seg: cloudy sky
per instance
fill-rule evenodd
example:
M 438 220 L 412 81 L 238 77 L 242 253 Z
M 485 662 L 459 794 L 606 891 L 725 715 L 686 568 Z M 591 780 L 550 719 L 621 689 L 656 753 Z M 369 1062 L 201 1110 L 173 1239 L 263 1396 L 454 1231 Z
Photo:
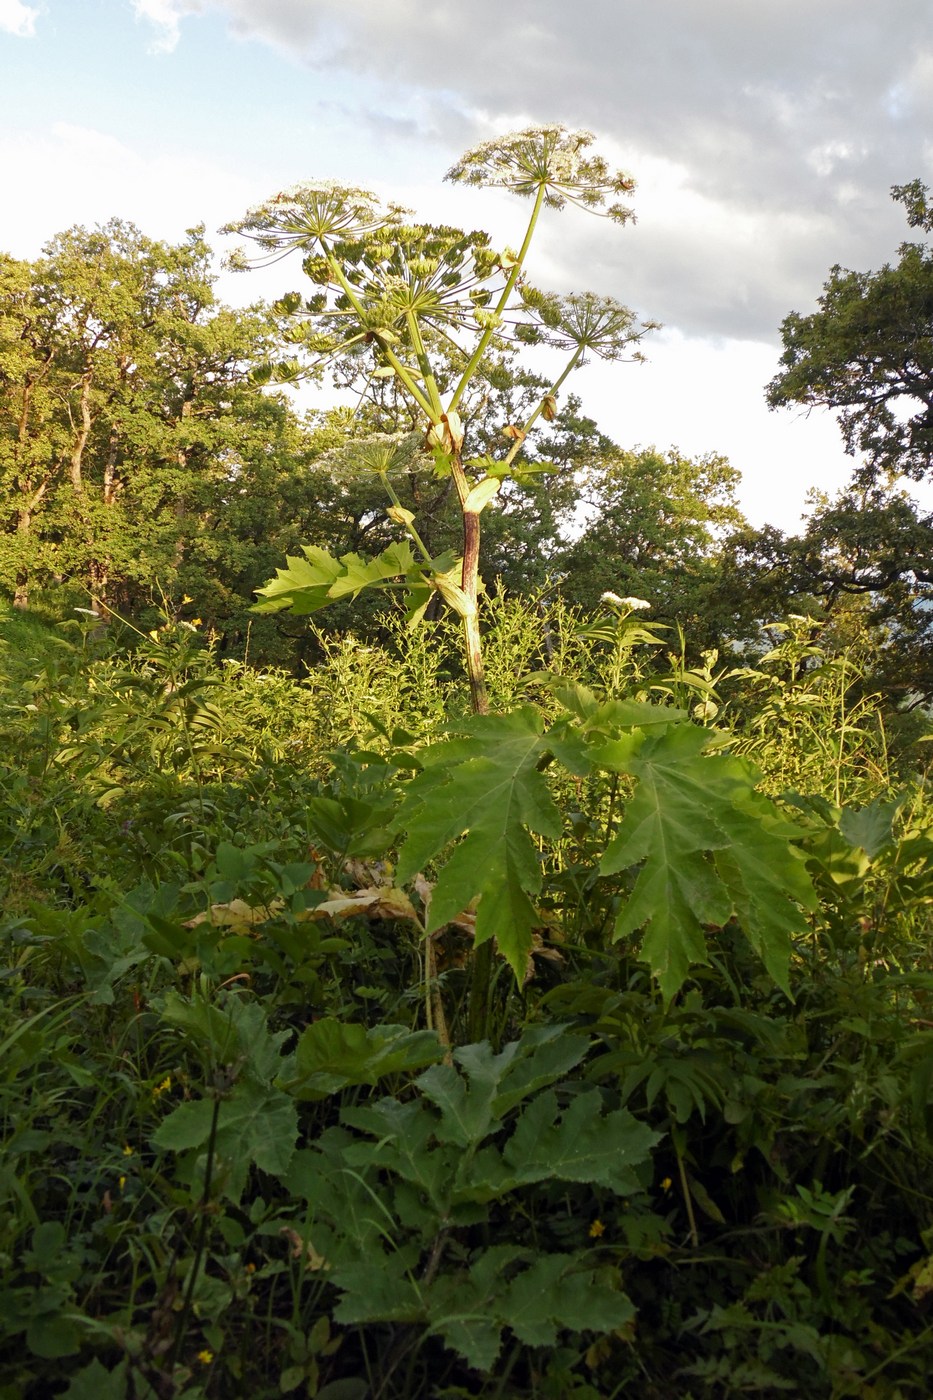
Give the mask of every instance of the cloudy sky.
M 637 224 L 623 229 L 572 211 L 550 216 L 532 260 L 533 281 L 558 290 L 590 290 L 615 296 L 665 327 L 647 346 L 651 364 L 584 368 L 573 383 L 586 408 L 619 443 L 726 453 L 743 474 L 742 501 L 752 520 L 795 528 L 810 487 L 833 491 L 850 471 L 830 415 L 767 412 L 762 389 L 775 370 L 783 316 L 811 308 L 832 263 L 868 270 L 894 257 L 907 225 L 889 196 L 890 185 L 933 176 L 933 5 L 923 0 L 636 0 L 345 0 L 0 0 L 0 249 L 33 258 L 52 234 L 73 224 L 129 217 L 151 236 L 174 238 L 202 220 L 210 231 L 285 184 L 326 176 L 369 187 L 430 217 L 489 229 L 498 240 L 515 241 L 525 210 L 507 195 L 444 186 L 442 174 L 468 145 L 534 121 L 593 129 L 606 156 L 635 175 Z M 287 289 L 300 278 L 284 264 L 273 282 L 230 278 L 223 294 L 241 301 Z

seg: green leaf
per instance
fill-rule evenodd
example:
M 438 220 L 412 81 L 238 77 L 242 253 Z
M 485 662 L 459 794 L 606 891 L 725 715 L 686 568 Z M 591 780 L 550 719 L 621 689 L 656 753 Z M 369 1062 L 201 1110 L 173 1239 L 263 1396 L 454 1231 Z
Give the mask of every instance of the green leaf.
M 633 1194 L 641 1187 L 633 1168 L 649 1161 L 652 1150 L 662 1136 L 639 1122 L 624 1108 L 604 1113 L 600 1091 L 594 1089 L 577 1095 L 561 1112 L 555 1092 L 549 1091 L 538 1095 L 524 1111 L 503 1152 L 504 1161 L 514 1174 L 518 1185 L 551 1178 L 602 1185 L 619 1195 Z
M 313 1147 L 296 1152 L 284 1182 L 287 1193 L 314 1206 L 311 1214 L 298 1221 L 306 1255 L 317 1271 L 328 1271 L 337 1263 L 352 1263 L 368 1257 L 372 1261 L 374 1250 L 381 1250 L 381 1239 L 395 1239 L 397 1228 L 395 1218 L 373 1181 L 377 1173 L 367 1164 L 350 1166 L 345 1153 L 360 1146 L 360 1140 L 342 1128 L 329 1128 L 319 1135 Z
M 903 803 L 902 797 L 887 803 L 878 798 L 860 809 L 844 808 L 839 817 L 838 826 L 841 833 L 852 846 L 861 847 L 871 859 L 893 842 L 893 823 Z
M 602 700 L 591 690 L 578 682 L 544 672 L 536 674 L 536 678 L 550 690 L 561 705 L 583 725 L 584 732 L 591 733 L 610 731 L 615 735 L 620 730 L 636 728 L 644 729 L 675 724 L 688 718 L 688 711 L 630 698 Z
M 246 1080 L 238 1084 L 220 1104 L 214 1148 L 217 1160 L 217 1178 L 224 1182 L 224 1193 L 236 1202 L 242 1194 L 251 1163 L 278 1179 L 286 1174 L 294 1154 L 298 1133 L 297 1111 L 294 1102 L 285 1094 L 267 1086 Z M 160 1150 L 178 1152 L 208 1147 L 215 1103 L 208 1099 L 178 1105 L 152 1135 L 152 1144 Z
M 345 1109 L 341 1114 L 341 1122 L 376 1138 L 375 1142 L 362 1142 L 346 1146 L 343 1155 L 346 1164 L 361 1168 L 374 1167 L 382 1171 L 391 1171 L 417 1188 L 417 1194 L 431 1204 L 434 1229 L 439 1228 L 439 1216 L 447 1214 L 450 1183 L 455 1175 L 457 1158 L 451 1151 L 439 1148 L 432 1142 L 437 1128 L 436 1114 L 421 1103 L 401 1103 L 393 1098 L 386 1098 L 375 1104 Z
M 773 979 L 790 996 L 788 970 L 792 948 L 792 936 L 807 928 L 801 909 L 814 909 L 818 901 L 801 852 L 791 843 L 798 830 L 780 817 L 767 797 L 750 789 L 732 810 L 720 814 L 720 824 L 731 842 L 728 849 L 715 852 L 715 865 L 731 898 L 733 913 Z
M 635 754 L 607 744 L 593 757 L 640 780 L 616 835 L 604 854 L 600 870 L 607 875 L 641 864 L 632 895 L 620 911 L 615 927 L 616 939 L 645 927 L 640 950 L 668 999 L 679 990 L 692 964 L 708 962 L 705 925 L 723 926 L 734 914 L 777 982 L 786 992 L 791 933 L 806 928 L 800 906 L 814 908 L 815 894 L 801 855 L 790 842 L 797 832 L 754 787 L 756 774 L 749 765 L 731 756 L 703 753 L 711 737 L 703 729 L 678 724 L 647 740 Z
M 336 1267 L 330 1280 L 345 1291 L 332 1316 L 336 1321 L 347 1324 L 381 1321 L 414 1323 L 425 1320 L 425 1304 L 420 1292 L 410 1275 L 410 1266 L 406 1252 L 386 1253 L 380 1250 L 375 1257 Z
M 316 1391 L 316 1400 L 366 1400 L 370 1393 L 370 1385 L 366 1379 L 358 1377 L 346 1377 L 328 1383 Z
M 127 1360 L 122 1361 L 110 1372 L 96 1358 L 72 1376 L 68 1388 L 63 1394 L 63 1400 L 125 1400 L 127 1392 Z
M 435 1130 L 436 1139 L 463 1147 L 477 1145 L 516 1105 L 540 1089 L 556 1081 L 583 1060 L 589 1045 L 588 1038 L 567 1033 L 563 1026 L 531 1027 L 518 1041 L 510 1042 L 496 1055 L 488 1042 L 460 1047 L 453 1058 L 464 1068 L 466 1078 L 449 1065 L 436 1065 L 422 1074 L 417 1081 L 418 1089 L 441 1111 L 441 1123 Z
M 384 853 L 391 839 L 385 824 L 391 816 L 394 798 L 390 791 L 384 791 L 370 800 L 345 795 L 339 799 L 321 796 L 309 797 L 306 802 L 306 812 L 309 825 L 316 838 L 331 851 L 345 859 L 347 856 L 378 857 Z
M 282 1065 L 282 1048 L 293 1032 L 287 1030 L 271 1033 L 267 1025 L 267 1013 L 260 1003 L 238 996 L 230 996 L 222 1007 L 198 998 L 187 999 L 171 989 L 165 996 L 161 1014 L 163 1019 L 182 1030 L 204 1050 L 212 1063 L 228 1064 L 241 1063 L 261 1082 L 270 1084 Z
M 480 1254 L 466 1274 L 462 1271 L 436 1279 L 429 1296 L 431 1331 L 442 1338 L 447 1346 L 459 1353 L 476 1370 L 490 1371 L 500 1351 L 504 1322 L 501 1298 L 507 1286 L 506 1271 L 516 1260 L 526 1258 L 527 1251 L 512 1245 L 493 1246 Z
M 80 1337 L 77 1325 L 73 1318 L 62 1312 L 40 1313 L 31 1319 L 26 1330 L 26 1342 L 29 1349 L 34 1355 L 44 1359 L 54 1359 L 76 1354 L 80 1348 Z
M 431 903 L 428 933 L 436 931 L 478 899 L 475 941 L 478 945 L 494 937 L 520 983 L 525 977 L 533 930 L 541 922 L 530 897 L 542 888 L 538 853 L 530 833 L 553 837 L 560 835 L 561 816 L 536 765 L 547 749 L 541 716 L 530 706 L 508 715 L 476 717 L 464 737 L 444 741 L 421 750 L 422 772 L 409 784 L 396 822 L 408 835 L 399 855 L 397 878 L 403 884 L 462 837 L 439 872 Z
M 265 601 L 254 605 L 253 611 L 265 613 L 287 609 L 297 615 L 310 615 L 339 598 L 356 594 L 366 587 L 382 585 L 386 582 L 418 571 L 408 541 L 394 542 L 376 558 L 367 560 L 353 553 L 336 558 L 320 547 L 303 546 L 304 559 L 289 555 L 286 560 L 287 568 L 276 570 L 276 577 L 257 591 Z
M 370 1028 L 354 1023 L 345 1023 L 332 1018 L 323 1018 L 304 1029 L 296 1049 L 294 1077 L 279 1085 L 298 1099 L 321 1099 L 350 1084 L 375 1084 L 386 1075 L 410 1072 L 440 1059 L 444 1052 L 436 1035 L 429 1031 L 412 1032 L 402 1025 L 380 1025 Z
M 499 1353 L 503 1328 L 508 1326 L 525 1345 L 553 1347 L 561 1330 L 611 1333 L 632 1320 L 636 1311 L 627 1296 L 609 1287 L 594 1269 L 582 1267 L 581 1255 L 545 1254 L 532 1257 L 528 1266 L 516 1274 L 513 1265 L 528 1261 L 528 1252 L 511 1246 L 493 1246 L 478 1257 L 467 1274 L 461 1273 L 436 1280 L 428 1297 L 430 1329 L 478 1370 L 490 1371 Z
M 179 1104 L 163 1121 L 152 1135 L 152 1144 L 160 1150 L 178 1152 L 205 1145 L 209 1139 L 214 1108 L 213 1101 L 205 1099 Z
M 56 1263 L 60 1261 L 67 1239 L 65 1228 L 59 1221 L 46 1221 L 37 1226 L 33 1232 L 31 1240 L 31 1246 L 26 1256 L 25 1261 L 28 1268 L 47 1277 L 54 1271 Z
M 597 1270 L 577 1268 L 578 1260 L 571 1255 L 538 1255 L 529 1268 L 514 1279 L 508 1291 L 504 1310 L 510 1327 L 519 1340 L 530 1346 L 553 1346 L 560 1330 L 606 1333 L 617 1330 L 634 1318 L 635 1308 L 626 1295 L 600 1284 Z

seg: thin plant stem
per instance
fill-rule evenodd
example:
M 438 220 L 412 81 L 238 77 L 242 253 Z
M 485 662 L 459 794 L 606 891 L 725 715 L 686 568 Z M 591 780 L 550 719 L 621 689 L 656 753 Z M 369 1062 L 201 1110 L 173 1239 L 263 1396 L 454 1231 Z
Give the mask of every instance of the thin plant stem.
M 510 465 L 524 445 L 525 438 L 539 416 L 543 410 L 546 399 L 551 395 L 555 395 L 561 387 L 568 376 L 576 367 L 583 355 L 585 347 L 579 344 L 564 369 L 548 391 L 541 399 L 536 407 L 522 426 L 521 435 L 515 442 L 504 460 L 505 465 Z
M 438 422 L 440 418 L 430 401 L 422 392 L 406 367 L 398 358 L 387 344 L 383 344 L 382 348 L 389 362 L 406 389 L 426 414 L 430 422 Z M 365 323 L 365 311 L 352 285 L 346 277 L 339 263 L 333 253 L 328 253 L 328 263 L 336 279 L 356 312 Z
M 406 521 L 405 528 L 412 538 L 427 565 L 432 563 L 432 558 L 421 536 L 412 522 Z M 403 509 L 399 498 L 385 473 L 381 473 L 380 478 L 381 483 L 395 508 Z
M 515 263 L 511 269 L 504 288 L 494 310 L 492 321 L 484 330 L 465 368 L 458 384 L 448 404 L 448 413 L 456 409 L 494 333 L 498 320 L 508 303 L 509 298 L 522 270 L 523 264 L 532 240 L 539 215 L 543 204 L 546 186 L 543 182 L 539 187 L 524 239 Z
M 699 1236 L 693 1204 L 685 1169 L 682 1150 L 675 1132 L 671 1136 L 675 1152 L 681 1189 L 689 1224 L 690 1243 L 694 1249 L 699 1248 Z
M 436 413 L 439 420 L 442 416 L 444 411 L 440 396 L 421 333 L 417 318 L 414 312 L 409 310 L 406 314 L 406 320 L 414 349 L 421 371 L 423 381 Z
M 194 1292 L 206 1244 L 208 1228 L 208 1216 L 221 1098 L 218 1091 L 215 1096 L 207 1148 L 207 1159 L 200 1208 L 201 1213 L 197 1240 L 188 1279 L 172 1352 L 171 1364 L 173 1369 L 178 1364 L 191 1313 Z

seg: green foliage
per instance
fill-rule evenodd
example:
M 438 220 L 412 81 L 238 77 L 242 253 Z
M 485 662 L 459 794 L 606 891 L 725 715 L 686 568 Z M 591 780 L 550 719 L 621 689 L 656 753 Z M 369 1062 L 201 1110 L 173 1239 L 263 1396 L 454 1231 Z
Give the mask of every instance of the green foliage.
M 540 1253 L 519 1242 L 463 1251 L 468 1239 L 511 1199 L 523 1195 L 525 1212 L 541 1208 L 540 1188 L 553 1181 L 599 1184 L 618 1197 L 635 1193 L 657 1137 L 624 1110 L 606 1110 L 601 1094 L 560 1083 L 586 1053 L 587 1040 L 552 1026 L 530 1031 L 495 1055 L 486 1044 L 456 1051 L 457 1065 L 434 1066 L 414 1081 L 419 1097 L 406 1104 L 390 1098 L 341 1113 L 342 1127 L 329 1129 L 312 1149 L 300 1154 L 288 1179 L 294 1191 L 309 1202 L 315 1217 L 306 1243 L 341 1294 L 334 1316 L 345 1322 L 395 1321 L 421 1325 L 482 1371 L 493 1367 L 506 1326 L 528 1346 L 554 1345 L 560 1330 L 617 1329 L 633 1317 L 632 1303 L 620 1292 L 612 1270 L 600 1272 L 585 1252 Z
M 622 744 L 618 759 L 610 745 L 598 757 L 639 779 L 638 788 L 602 860 L 602 871 L 607 874 L 642 864 L 629 904 L 621 909 L 615 926 L 618 938 L 648 925 L 641 950 L 667 996 L 673 995 L 683 984 L 691 963 L 706 961 L 703 926 L 722 926 L 735 916 L 777 983 L 789 992 L 788 972 L 792 947 L 790 935 L 805 928 L 799 906 L 814 908 L 815 896 L 802 859 L 791 843 L 799 834 L 755 788 L 757 776 L 743 761 L 722 755 L 703 755 L 710 738 L 704 731 L 678 725 L 634 748 Z
M 467 602 L 454 578 L 454 559 L 449 555 L 417 565 L 407 541 L 388 545 L 379 556 L 366 560 L 353 553 L 337 560 L 318 547 L 304 547 L 305 559 L 289 558 L 286 570 L 278 569 L 276 578 L 257 591 L 265 601 L 256 605 L 255 611 L 270 612 L 286 609 L 299 616 L 311 614 L 344 597 L 356 597 L 364 588 L 392 586 L 400 579 L 408 586 L 407 609 L 410 624 L 421 621 L 435 589 L 461 614 Z
M 738 474 L 723 457 L 711 456 L 692 461 L 673 450 L 663 454 L 654 449 L 626 453 L 611 446 L 581 475 L 580 495 L 586 523 L 578 538 L 561 552 L 559 561 L 564 595 L 588 611 L 595 611 L 605 590 L 641 598 L 651 603 L 653 618 L 660 622 L 681 622 L 695 644 L 713 642 L 730 623 L 731 600 L 722 596 L 721 561 L 730 537 L 746 525 L 734 499 Z
M 812 613 L 820 623 L 824 645 L 838 654 L 857 649 L 871 686 L 878 689 L 890 707 L 914 707 L 933 693 L 929 665 L 932 520 L 904 491 L 893 488 L 850 489 L 833 499 L 812 493 L 805 529 L 797 536 L 784 536 L 771 527 L 737 534 L 726 544 L 723 571 L 723 590 L 740 604 L 747 617 L 774 617 L 792 609 L 796 614 Z
M 521 253 L 495 253 L 484 235 L 408 224 L 361 191 L 315 185 L 257 212 L 246 227 L 271 254 L 300 245 L 317 291 L 278 308 L 296 354 L 330 358 L 344 387 L 367 383 L 362 421 L 339 410 L 300 424 L 263 385 L 272 320 L 213 306 L 199 234 L 171 250 L 123 226 L 62 236 L 38 266 L 0 262 L 0 464 L 14 501 L 3 559 L 20 605 L 56 567 L 139 604 L 157 559 L 182 600 L 139 623 L 85 610 L 57 629 L 16 608 L 0 632 L 0 1132 L 0 1395 L 226 1400 L 302 1393 L 323 1400 L 768 1394 L 925 1398 L 933 1353 L 933 1123 L 930 810 L 923 749 L 901 723 L 894 758 L 869 676 L 910 612 L 905 592 L 885 634 L 862 605 L 760 626 L 767 589 L 745 599 L 729 571 L 751 541 L 720 547 L 736 520 L 727 463 L 617 452 L 559 391 L 514 366 L 516 345 L 542 343 L 619 358 L 638 336 L 629 311 L 599 296 L 552 297 L 528 285 L 522 266 L 539 211 L 575 202 L 597 209 L 631 183 L 588 152 L 590 137 L 545 126 L 478 148 L 455 175 L 532 197 L 533 211 Z M 891 591 L 922 575 L 922 523 L 896 506 L 867 515 L 864 553 L 843 514 L 825 508 L 796 562 Z M 598 512 L 575 566 L 581 592 L 595 544 L 609 576 L 595 615 L 578 613 L 547 579 L 575 471 L 585 465 Z M 528 596 L 478 588 L 480 510 L 495 557 L 511 559 Z M 380 604 L 343 634 L 348 607 L 367 586 L 409 593 L 408 608 Z M 714 617 L 744 635 L 734 655 L 670 620 Z M 270 586 L 253 633 L 243 600 L 283 551 L 290 561 Z M 303 680 L 245 663 L 275 651 L 312 662 Z M 905 190 L 914 221 L 930 225 L 925 192 Z M 289 627 L 328 606 L 304 643 Z M 545 423 L 537 448 L 518 461 L 529 429 Z M 388 526 L 375 508 L 375 486 L 389 494 Z M 126 554 L 139 517 L 139 558 Z
M 0 355 L 4 368 L 0 398 L 0 476 L 11 507 L 0 543 L 0 579 L 23 606 L 34 588 L 64 575 L 83 585 L 106 616 L 107 605 L 156 588 L 173 589 L 186 551 L 199 552 L 198 535 L 242 466 L 281 443 L 287 416 L 284 406 L 266 402 L 248 378 L 251 361 L 262 352 L 272 326 L 257 312 L 236 313 L 215 304 L 209 251 L 198 228 L 178 247 L 149 240 L 130 224 L 113 221 L 92 231 L 75 227 L 51 241 L 34 265 L 3 259 L 0 271 Z
M 322 1018 L 304 1030 L 297 1044 L 293 1068 L 282 1082 L 287 1092 L 301 1099 L 323 1098 L 349 1085 L 376 1084 L 384 1077 L 409 1073 L 440 1058 L 443 1052 L 433 1032 L 408 1032 L 404 1026 L 380 1025 L 370 1028 L 355 1024 L 347 1024 L 332 1018 Z
M 821 404 L 838 410 L 847 452 L 864 451 L 867 461 L 858 474 L 863 485 L 903 474 L 921 480 L 929 468 L 933 439 L 933 421 L 925 400 L 932 369 L 928 328 L 933 291 L 933 258 L 927 246 L 906 242 L 900 246 L 898 262 L 873 273 L 857 273 L 835 265 L 819 299 L 819 310 L 807 317 L 792 312 L 781 325 L 785 349 L 781 361 L 783 368 L 767 389 L 771 407 L 790 403 Z M 909 222 L 930 232 L 930 224 L 918 211 L 926 208 L 926 190 L 917 181 L 913 186 L 895 187 L 891 194 L 908 208 Z
M 638 781 L 621 824 L 606 848 L 600 868 L 605 876 L 639 866 L 631 896 L 621 903 L 614 928 L 618 939 L 645 928 L 641 952 L 668 998 L 681 988 L 692 965 L 707 960 L 705 928 L 722 926 L 735 916 L 772 975 L 787 990 L 792 934 L 806 928 L 799 906 L 812 909 L 815 896 L 801 856 L 792 843 L 801 834 L 756 788 L 758 775 L 742 760 L 708 752 L 710 733 L 682 722 L 676 712 L 628 700 L 599 706 L 592 694 L 579 687 L 566 700 L 583 722 L 575 727 L 562 720 L 546 733 L 540 713 L 530 707 L 506 716 L 476 718 L 461 738 L 443 741 L 419 751 L 420 772 L 408 785 L 396 822 L 407 835 L 399 854 L 398 879 L 407 881 L 461 837 L 438 874 L 426 927 L 430 935 L 476 903 L 476 945 L 493 938 L 520 982 L 527 975 L 534 931 L 542 920 L 531 899 L 542 888 L 542 868 L 532 834 L 553 840 L 562 833 L 561 818 L 541 770 L 556 755 L 578 776 L 600 768 Z
M 756 671 L 663 678 L 641 660 L 659 635 L 623 609 L 579 638 L 574 615 L 504 598 L 491 603 L 490 675 L 515 711 L 468 721 L 445 706 L 443 633 L 397 631 L 392 651 L 328 639 L 327 661 L 303 683 L 216 661 L 189 628 L 169 622 L 114 654 L 106 637 L 12 620 L 0 715 L 9 761 L 0 770 L 6 875 L 0 1024 L 1 1382 L 20 1391 L 160 1394 L 366 1393 L 613 1394 L 620 1385 L 667 1394 L 755 1384 L 827 1396 L 886 1385 L 925 1395 L 931 1339 L 920 1313 L 931 1244 L 930 817 L 923 789 L 893 789 L 877 732 L 840 702 L 842 680 L 795 623 Z M 519 947 L 511 910 L 520 907 L 524 957 L 489 992 L 494 1043 L 457 1044 L 468 1021 L 470 938 L 489 894 L 499 947 Z M 731 738 L 687 719 L 698 697 L 740 726 Z M 705 928 L 681 892 L 696 885 L 722 918 Z M 808 932 L 789 939 L 786 924 L 805 908 Z M 482 856 L 456 857 L 473 839 Z
M 442 869 L 432 896 L 428 934 L 449 922 L 478 898 L 476 944 L 495 938 L 518 979 L 524 977 L 537 915 L 531 899 L 541 888 L 540 864 L 530 833 L 553 837 L 560 833 L 560 817 L 537 766 L 546 749 L 541 717 L 529 707 L 508 716 L 488 717 L 463 738 L 444 741 L 420 752 L 421 773 L 409 784 L 397 822 L 408 833 L 399 855 L 398 879 L 407 881 L 458 837 L 466 835 Z

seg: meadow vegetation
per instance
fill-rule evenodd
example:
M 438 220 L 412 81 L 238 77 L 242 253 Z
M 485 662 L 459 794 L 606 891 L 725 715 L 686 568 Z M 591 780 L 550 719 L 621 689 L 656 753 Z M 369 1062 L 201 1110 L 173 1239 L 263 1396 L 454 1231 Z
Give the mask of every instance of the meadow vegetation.
M 223 1400 L 296 1394 L 326 1400 L 771 1396 L 921 1400 L 933 1360 L 933 830 L 921 637 L 910 637 L 904 567 L 872 591 L 820 591 L 815 537 L 787 545 L 784 574 L 737 513 L 729 464 L 609 444 L 562 386 L 587 353 L 630 358 L 648 328 L 609 298 L 551 297 L 530 285 L 524 268 L 539 216 L 573 202 L 624 224 L 631 181 L 590 153 L 591 138 L 547 126 L 478 147 L 451 174 L 530 198 L 531 216 L 519 250 L 493 250 L 485 236 L 423 225 L 351 188 L 315 185 L 272 200 L 237 225 L 270 257 L 298 249 L 316 290 L 239 318 L 210 310 L 199 234 L 182 251 L 134 243 L 163 344 L 136 347 L 146 395 L 119 341 L 136 324 L 118 297 L 105 317 L 51 269 L 6 265 L 3 469 L 14 510 L 0 559 L 7 600 L 0 607 L 0 1400 Z M 324 370 L 364 391 L 360 417 L 337 410 L 301 423 L 273 384 Z M 554 379 L 523 371 L 518 351 L 543 342 L 567 355 Z M 560 525 L 580 491 L 594 508 L 574 539 Z M 842 503 L 824 557 L 842 569 Z M 912 659 L 908 691 L 889 665 L 892 649 Z

